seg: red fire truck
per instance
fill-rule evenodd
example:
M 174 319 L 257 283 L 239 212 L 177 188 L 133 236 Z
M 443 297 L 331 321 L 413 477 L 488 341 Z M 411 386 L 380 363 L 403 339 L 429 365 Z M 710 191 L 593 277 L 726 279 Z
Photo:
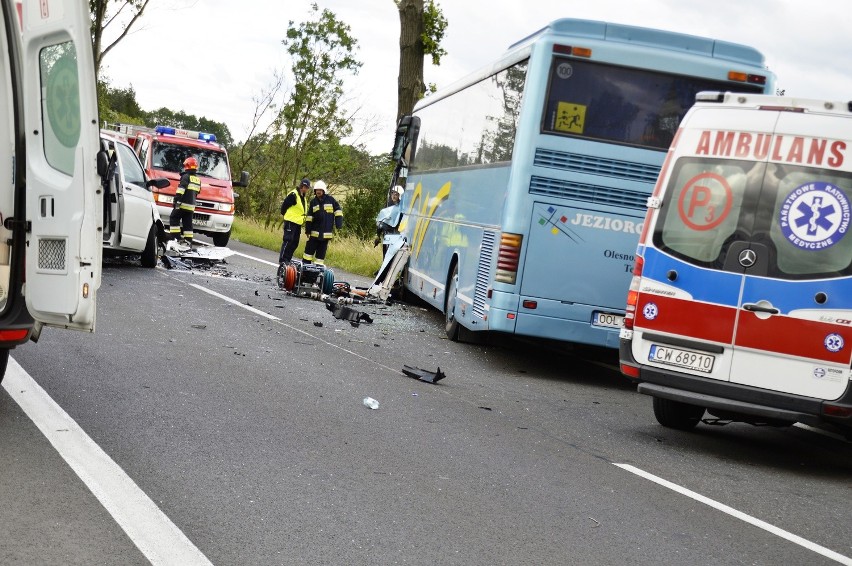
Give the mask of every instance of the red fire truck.
M 153 188 L 153 193 L 157 208 L 164 225 L 168 225 L 170 214 L 173 208 L 173 200 L 180 177 L 184 159 L 191 156 L 195 157 L 199 164 L 198 173 L 202 182 L 193 219 L 193 231 L 210 236 L 216 246 L 226 246 L 230 238 L 234 215 L 236 194 L 232 188 L 249 186 L 249 173 L 242 171 L 239 181 L 232 181 L 231 172 L 226 149 L 217 142 L 214 134 L 163 126 L 152 128 L 128 124 L 118 124 L 106 126 L 125 135 L 133 146 L 149 177 L 166 177 L 172 182 L 164 189 Z

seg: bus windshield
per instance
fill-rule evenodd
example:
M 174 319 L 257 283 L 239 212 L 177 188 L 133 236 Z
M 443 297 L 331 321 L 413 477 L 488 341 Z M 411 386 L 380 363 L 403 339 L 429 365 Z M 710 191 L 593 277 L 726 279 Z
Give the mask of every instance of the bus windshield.
M 644 69 L 630 68 L 566 58 L 556 57 L 550 67 L 549 86 L 542 129 L 543 133 L 575 136 L 590 139 L 664 150 L 668 148 L 684 115 L 694 102 L 696 93 L 703 91 L 724 91 L 732 89 L 730 83 L 703 78 L 674 75 Z M 744 84 L 739 90 L 759 93 L 763 90 L 760 86 Z
M 153 152 L 153 168 L 181 174 L 183 161 L 188 157 L 193 156 L 197 159 L 199 165 L 198 174 L 224 181 L 230 180 L 230 173 L 226 153 L 220 150 L 194 147 L 163 142 L 155 142 Z

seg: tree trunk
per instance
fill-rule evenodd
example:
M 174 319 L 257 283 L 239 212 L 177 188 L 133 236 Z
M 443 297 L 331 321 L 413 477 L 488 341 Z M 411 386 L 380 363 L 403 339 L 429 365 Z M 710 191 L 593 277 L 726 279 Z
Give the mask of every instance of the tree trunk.
M 402 116 L 411 113 L 416 103 L 423 95 L 425 91 L 423 74 L 424 70 L 424 48 L 422 37 L 424 30 L 424 0 L 401 0 L 399 4 L 400 26 L 400 57 L 398 81 L 398 105 L 397 120 Z

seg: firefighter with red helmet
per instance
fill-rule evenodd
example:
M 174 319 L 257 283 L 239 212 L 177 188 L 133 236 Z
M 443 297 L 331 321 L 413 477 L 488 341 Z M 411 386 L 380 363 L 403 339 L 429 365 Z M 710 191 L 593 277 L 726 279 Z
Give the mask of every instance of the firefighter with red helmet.
M 193 241 L 193 216 L 196 204 L 196 199 L 201 187 L 200 179 L 197 174 L 198 163 L 195 157 L 189 156 L 183 162 L 183 169 L 174 199 L 174 207 L 169 218 L 169 235 L 175 238 L 179 235 L 191 248 Z

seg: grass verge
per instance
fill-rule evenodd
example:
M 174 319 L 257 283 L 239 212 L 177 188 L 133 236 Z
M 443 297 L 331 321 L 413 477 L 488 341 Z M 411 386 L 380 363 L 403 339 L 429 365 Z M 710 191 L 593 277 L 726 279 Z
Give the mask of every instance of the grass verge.
M 347 272 L 368 277 L 372 277 L 379 268 L 382 260 L 382 251 L 381 246 L 373 247 L 372 242 L 365 241 L 351 236 L 342 237 L 335 235 L 331 242 L 324 262 L 331 267 L 335 267 Z M 281 251 L 282 231 L 280 224 L 268 229 L 261 223 L 254 220 L 242 217 L 235 217 L 232 229 L 232 238 L 241 242 L 277 252 Z M 307 239 L 303 232 L 294 258 L 301 258 Z

